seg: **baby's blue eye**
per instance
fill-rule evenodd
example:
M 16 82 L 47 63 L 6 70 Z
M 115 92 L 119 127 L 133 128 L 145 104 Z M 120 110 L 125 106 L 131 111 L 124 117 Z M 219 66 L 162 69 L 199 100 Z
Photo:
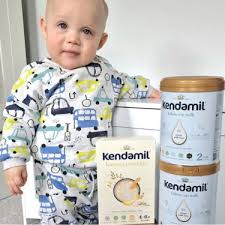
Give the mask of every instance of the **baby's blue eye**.
M 86 28 L 85 28 L 82 30 L 85 35 L 92 35 L 92 31 L 90 29 Z
M 67 24 L 64 22 L 62 22 L 57 25 L 57 26 L 62 29 L 66 29 L 67 28 Z

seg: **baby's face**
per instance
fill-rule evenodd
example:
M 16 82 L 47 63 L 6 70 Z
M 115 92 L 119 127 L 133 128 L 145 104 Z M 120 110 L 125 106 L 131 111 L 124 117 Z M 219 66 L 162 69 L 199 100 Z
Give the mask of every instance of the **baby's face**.
M 86 65 L 90 63 L 96 55 L 96 51 L 105 43 L 107 36 L 104 32 L 105 20 L 106 19 L 103 5 L 101 0 L 49 0 L 49 4 L 47 8 L 46 17 L 41 19 L 41 28 L 46 40 L 48 52 L 53 61 L 57 63 L 62 67 L 66 69 L 72 69 Z

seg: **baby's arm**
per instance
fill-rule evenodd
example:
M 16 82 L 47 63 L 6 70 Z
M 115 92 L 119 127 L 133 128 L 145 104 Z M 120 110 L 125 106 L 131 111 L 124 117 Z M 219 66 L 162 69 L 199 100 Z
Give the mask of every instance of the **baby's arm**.
M 6 184 L 7 184 L 10 191 L 13 195 L 21 194 L 23 193 L 21 189 L 22 186 L 24 186 L 27 180 L 27 172 L 26 165 L 22 166 L 12 167 L 10 168 L 5 170 L 4 172 Z
M 0 161 L 3 161 L 3 167 L 7 184 L 8 184 L 10 191 L 14 194 L 21 194 L 22 192 L 20 188 L 26 183 L 27 176 L 26 167 L 26 163 L 30 157 L 30 147 L 36 132 L 37 127 L 39 122 L 38 120 L 40 115 L 39 111 L 42 107 L 42 103 L 44 102 L 44 96 L 42 88 L 41 90 L 40 82 L 32 79 L 35 75 L 35 71 L 36 67 L 31 67 L 26 66 L 22 72 L 17 82 L 13 86 L 11 94 L 8 98 L 3 114 L 6 119 L 5 120 L 3 128 L 2 140 L 0 143 Z
M 142 76 L 130 76 L 126 74 L 122 73 L 120 73 L 119 76 L 122 80 L 122 86 L 119 98 L 129 98 L 133 99 L 138 98 L 136 99 L 151 98 L 160 99 L 160 91 L 153 87 L 150 83 L 150 79 L 146 78 Z
M 120 89 L 119 99 L 124 98 L 132 99 L 139 98 L 153 98 L 160 99 L 160 91 L 150 85 L 150 80 L 142 76 L 131 76 L 127 74 L 118 72 L 109 62 L 109 61 L 102 57 L 98 56 L 99 60 L 103 62 L 111 72 L 112 76 L 112 82 L 115 87 L 116 85 L 118 89 Z

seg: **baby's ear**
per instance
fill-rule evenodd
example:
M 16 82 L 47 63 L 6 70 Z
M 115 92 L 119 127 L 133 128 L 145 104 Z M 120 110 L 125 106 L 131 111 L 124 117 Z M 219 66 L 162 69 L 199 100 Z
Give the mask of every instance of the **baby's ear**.
M 98 50 L 102 48 L 106 42 L 108 38 L 108 34 L 107 33 L 103 33 L 99 43 Z
M 46 21 L 44 17 L 41 17 L 40 22 L 40 28 L 43 36 L 46 40 L 47 34 L 47 28 Z

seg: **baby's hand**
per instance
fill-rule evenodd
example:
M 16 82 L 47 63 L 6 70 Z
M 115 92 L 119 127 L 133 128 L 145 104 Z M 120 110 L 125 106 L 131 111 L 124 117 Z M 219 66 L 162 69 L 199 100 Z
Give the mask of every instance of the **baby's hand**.
M 26 166 L 16 166 L 18 167 L 13 167 L 8 169 L 4 171 L 5 177 L 5 179 L 10 191 L 13 195 L 21 194 L 23 193 L 21 189 L 22 186 L 24 186 L 27 180 L 27 171 Z
M 150 98 L 153 98 L 160 99 L 160 91 L 154 88 L 153 89 L 151 93 Z

